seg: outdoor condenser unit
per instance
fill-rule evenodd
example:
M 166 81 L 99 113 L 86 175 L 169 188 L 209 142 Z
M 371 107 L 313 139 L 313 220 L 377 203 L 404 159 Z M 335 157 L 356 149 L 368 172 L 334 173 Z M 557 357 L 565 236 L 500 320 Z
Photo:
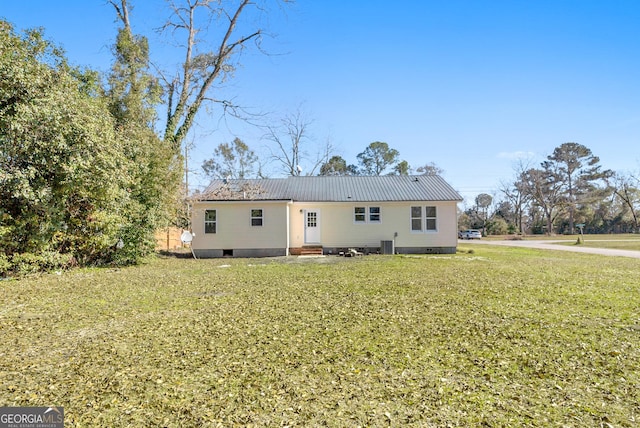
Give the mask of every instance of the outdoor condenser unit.
M 382 239 L 380 248 L 381 254 L 390 255 L 394 254 L 395 253 L 394 242 L 393 240 L 383 240 Z

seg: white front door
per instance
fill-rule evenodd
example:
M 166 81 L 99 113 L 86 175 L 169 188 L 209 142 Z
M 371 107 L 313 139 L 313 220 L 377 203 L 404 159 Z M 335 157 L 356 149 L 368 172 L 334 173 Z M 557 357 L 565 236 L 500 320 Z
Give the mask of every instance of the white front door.
M 305 232 L 304 236 L 305 244 L 316 244 L 320 243 L 321 238 L 320 231 L 320 210 L 305 210 Z

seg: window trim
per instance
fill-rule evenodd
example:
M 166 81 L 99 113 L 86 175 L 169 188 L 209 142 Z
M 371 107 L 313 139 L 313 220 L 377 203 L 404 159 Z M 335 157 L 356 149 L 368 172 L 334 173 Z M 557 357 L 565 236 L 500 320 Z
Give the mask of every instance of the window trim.
M 381 223 L 382 219 L 381 218 L 381 212 L 382 210 L 380 206 L 369 206 L 368 209 L 368 222 L 371 223 Z M 378 216 L 377 220 L 375 220 L 371 219 L 375 216 Z M 377 213 L 373 212 L 372 213 L 372 209 L 377 209 Z
M 423 228 L 424 224 L 423 217 L 423 207 L 418 205 L 413 205 L 411 206 L 410 207 L 410 229 L 412 233 L 422 233 L 424 232 Z M 414 208 L 418 208 L 420 210 L 419 215 L 420 216 L 414 216 Z M 417 229 L 414 228 L 414 223 L 415 219 L 419 221 L 419 228 Z
M 204 216 L 204 233 L 207 234 L 217 234 L 217 209 L 205 209 Z M 209 220 L 207 217 L 208 212 L 213 212 L 214 214 L 214 220 Z M 213 225 L 213 231 L 208 231 L 207 228 L 208 225 Z
M 260 227 L 264 226 L 264 209 L 260 208 L 254 208 L 250 209 L 250 223 L 251 227 Z M 259 211 L 261 215 L 257 216 L 254 216 L 254 211 Z M 259 220 L 259 224 L 254 224 L 254 220 Z
M 437 208 L 434 204 L 430 206 L 425 206 L 425 220 L 424 225 L 425 233 L 435 233 L 438 231 Z M 427 214 L 428 208 L 432 208 L 434 212 L 434 216 L 430 216 Z M 433 220 L 434 224 L 434 228 L 429 228 L 428 226 L 429 220 Z
M 438 233 L 438 209 L 436 205 L 410 205 L 410 229 L 411 233 Z M 414 216 L 414 208 L 420 208 L 420 216 Z M 414 229 L 414 222 L 419 220 L 420 224 L 420 229 Z M 435 214 L 432 216 L 428 215 L 427 213 L 431 208 Z M 432 228 L 428 227 L 430 221 L 432 221 L 435 226 Z
M 382 223 L 382 206 L 378 205 L 372 206 L 353 206 L 353 220 L 354 224 L 378 224 Z M 377 220 L 371 219 L 376 216 L 379 218 Z M 361 212 L 357 212 L 358 208 L 362 210 Z M 371 211 L 377 209 L 377 212 Z M 363 219 L 359 219 L 360 216 Z

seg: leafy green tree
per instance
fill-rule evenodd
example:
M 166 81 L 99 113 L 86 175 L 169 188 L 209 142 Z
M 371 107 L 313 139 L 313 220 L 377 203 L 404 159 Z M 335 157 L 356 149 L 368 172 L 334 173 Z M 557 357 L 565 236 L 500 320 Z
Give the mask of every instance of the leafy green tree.
M 593 155 L 590 149 L 583 145 L 573 142 L 567 142 L 554 149 L 553 154 L 548 156 L 545 162 L 550 164 L 547 169 L 554 172 L 553 179 L 563 186 L 566 197 L 565 202 L 568 208 L 569 216 L 569 225 L 570 233 L 574 233 L 574 218 L 577 204 L 587 202 L 594 193 L 597 188 L 596 182 L 604 179 L 611 175 L 611 171 L 602 171 L 599 158 Z
M 354 165 L 348 165 L 345 159 L 340 156 L 336 155 L 331 157 L 331 158 L 321 166 L 319 175 L 324 176 L 339 176 L 354 175 L 358 175 L 357 167 Z
M 549 162 L 543 162 L 542 169 L 530 168 L 522 174 L 522 182 L 523 188 L 527 195 L 531 198 L 530 217 L 535 218 L 535 213 L 538 209 L 543 213 L 547 235 L 554 232 L 553 224 L 556 218 L 564 209 L 566 199 L 562 183 L 556 179 L 558 172 L 553 168 L 557 165 Z
M 145 39 L 133 37 L 127 24 L 120 30 L 114 50 L 116 58 L 106 89 L 102 88 L 97 72 L 69 67 L 61 51 L 43 37 L 40 31 L 28 31 L 22 36 L 15 33 L 9 23 L 0 20 L 0 220 L 0 244 L 5 262 L 10 259 L 16 270 L 31 269 L 37 263 L 46 268 L 55 265 L 51 260 L 72 260 L 80 264 L 133 264 L 155 249 L 154 231 L 173 217 L 175 196 L 179 189 L 181 162 L 170 146 L 157 137 L 153 129 L 156 119 L 155 109 L 159 99 L 159 87 L 148 71 L 148 51 Z
M 202 167 L 207 176 L 215 178 L 227 178 L 240 179 L 251 178 L 257 174 L 259 170 L 258 159 L 257 155 L 250 149 L 248 145 L 238 138 L 235 138 L 232 143 L 222 143 L 214 150 L 213 157 L 203 162 Z
M 509 225 L 506 220 L 500 217 L 495 217 L 486 222 L 486 235 L 506 235 L 509 231 Z
M 155 231 L 173 222 L 179 209 L 179 196 L 182 165 L 181 158 L 176 156 L 170 143 L 159 138 L 153 128 L 157 120 L 157 107 L 160 103 L 162 90 L 157 80 L 149 71 L 149 52 L 147 39 L 142 36 L 136 36 L 131 31 L 126 0 L 122 0 L 121 7 L 116 7 L 122 26 L 119 30 L 113 50 L 115 59 L 108 81 L 109 87 L 107 93 L 110 111 L 115 121 L 115 129 L 125 155 L 130 161 L 127 176 L 129 180 L 129 196 L 124 214 L 127 220 L 121 233 L 124 247 L 116 253 L 120 263 L 135 262 L 155 249 Z
M 393 170 L 393 174 L 398 175 L 409 175 L 412 173 L 412 169 L 409 164 L 406 160 L 404 160 L 399 162 L 394 166 Z
M 491 205 L 493 201 L 493 197 L 491 195 L 484 193 L 480 193 L 482 194 L 477 195 L 475 199 L 477 210 L 480 214 L 482 219 L 483 224 L 482 228 L 485 229 L 489 217 L 488 210 Z
M 435 163 L 431 162 L 417 168 L 416 172 L 423 175 L 442 175 L 444 172 L 444 170 L 436 165 Z
M 398 161 L 399 153 L 397 150 L 390 148 L 386 142 L 381 142 L 377 141 L 370 144 L 364 151 L 357 155 L 358 160 L 361 166 L 362 172 L 365 175 L 381 175 L 386 169 L 395 165 Z
M 129 162 L 116 135 L 114 124 L 104 99 L 94 95 L 100 92 L 95 73 L 71 69 L 57 47 L 45 40 L 40 31 L 28 31 L 22 36 L 17 35 L 9 23 L 0 20 L 0 216 L 3 222 L 0 247 L 6 256 L 24 253 L 42 254 L 47 251 L 73 255 L 79 263 L 101 263 L 110 261 L 118 241 L 121 225 L 126 222 L 123 211 L 129 196 Z

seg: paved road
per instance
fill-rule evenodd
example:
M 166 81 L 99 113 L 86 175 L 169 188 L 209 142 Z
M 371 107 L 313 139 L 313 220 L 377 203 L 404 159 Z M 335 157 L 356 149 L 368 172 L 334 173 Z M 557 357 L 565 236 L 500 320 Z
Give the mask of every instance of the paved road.
M 613 249 L 586 247 L 574 245 L 559 245 L 553 243 L 560 242 L 567 242 L 565 241 L 546 240 L 542 241 L 536 240 L 504 240 L 500 241 L 490 240 L 459 240 L 459 244 L 486 245 L 492 245 L 516 247 L 521 247 L 552 250 L 577 252 L 610 256 L 614 256 L 636 258 L 640 258 L 640 251 Z

